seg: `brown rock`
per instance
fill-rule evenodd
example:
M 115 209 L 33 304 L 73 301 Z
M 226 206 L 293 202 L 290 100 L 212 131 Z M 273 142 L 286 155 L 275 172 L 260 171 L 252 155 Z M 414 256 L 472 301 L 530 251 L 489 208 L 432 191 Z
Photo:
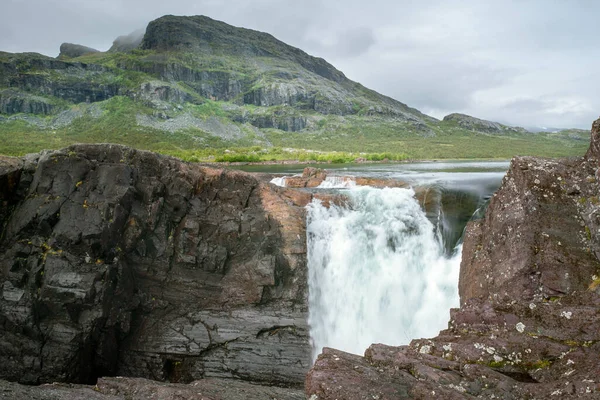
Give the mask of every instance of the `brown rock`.
M 591 143 L 587 153 L 586 152 L 586 157 L 591 158 L 600 159 L 600 118 L 594 122 L 591 131 Z
M 373 344 L 362 358 L 327 348 L 307 375 L 306 392 L 321 399 L 409 398 L 422 399 L 438 398 L 445 399 L 493 398 L 499 399 L 599 398 L 600 354 L 600 189 L 596 179 L 598 167 L 596 159 L 600 121 L 594 124 L 591 148 L 586 158 L 553 160 L 522 157 L 514 159 L 500 189 L 493 197 L 484 219 L 469 223 L 465 234 L 459 286 L 462 307 L 451 311 L 449 327 L 434 338 L 414 340 L 409 346 L 393 347 Z

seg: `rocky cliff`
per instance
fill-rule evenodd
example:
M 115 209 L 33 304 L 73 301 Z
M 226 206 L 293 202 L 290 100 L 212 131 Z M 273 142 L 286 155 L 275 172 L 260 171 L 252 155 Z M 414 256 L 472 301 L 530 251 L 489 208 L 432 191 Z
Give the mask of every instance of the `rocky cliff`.
M 505 399 L 600 398 L 600 362 L 600 207 L 598 179 L 600 124 L 599 120 L 593 124 L 591 145 L 586 157 L 557 160 L 522 157 L 514 158 L 500 190 L 494 195 L 484 218 L 469 224 L 465 235 L 459 287 L 462 307 L 452 310 L 448 328 L 434 338 L 414 340 L 409 346 L 392 347 L 381 344 L 373 344 L 362 357 L 327 348 L 319 357 L 306 379 L 306 392 L 313 399 L 386 399 L 413 398 L 468 399 L 472 398 Z
M 272 186 L 244 173 L 213 169 L 150 153 L 113 145 L 77 145 L 61 151 L 46 152 L 21 159 L 0 158 L 0 347 L 0 379 L 31 384 L 58 382 L 93 383 L 98 377 L 120 375 L 185 383 L 204 378 L 221 378 L 292 387 L 301 385 L 309 365 L 310 351 L 306 321 L 306 251 L 303 207 L 310 195 Z

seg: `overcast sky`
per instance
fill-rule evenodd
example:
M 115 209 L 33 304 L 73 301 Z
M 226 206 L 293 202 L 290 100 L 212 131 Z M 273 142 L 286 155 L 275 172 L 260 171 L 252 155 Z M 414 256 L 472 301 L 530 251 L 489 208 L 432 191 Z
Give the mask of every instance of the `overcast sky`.
M 600 0 L 456 0 L 343 0 L 83 0 L 0 0 L 0 50 L 12 52 L 33 51 L 56 57 L 61 42 L 74 42 L 106 51 L 116 37 L 146 26 L 149 21 L 165 14 L 184 15 L 204 15 L 236 25 L 268 32 L 287 43 L 326 59 L 352 79 L 438 118 L 453 112 L 460 112 L 486 119 L 522 126 L 576 127 L 587 129 L 600 114 Z

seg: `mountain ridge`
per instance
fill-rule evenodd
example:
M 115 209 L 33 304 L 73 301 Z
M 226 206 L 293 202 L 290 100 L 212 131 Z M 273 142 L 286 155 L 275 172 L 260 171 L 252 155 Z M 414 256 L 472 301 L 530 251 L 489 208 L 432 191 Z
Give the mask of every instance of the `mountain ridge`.
M 19 133 L 35 137 L 36 141 L 44 142 L 44 131 L 57 132 L 57 148 L 78 141 L 111 141 L 184 156 L 194 149 L 196 153 L 216 149 L 258 146 L 263 148 L 284 147 L 325 151 L 376 152 L 392 152 L 407 158 L 509 157 L 515 154 L 556 155 L 577 154 L 584 151 L 583 145 L 568 135 L 549 133 L 536 136 L 542 147 L 523 131 L 512 129 L 496 131 L 480 128 L 494 123 L 480 123 L 466 127 L 458 120 L 437 120 L 399 101 L 371 90 L 351 80 L 325 60 L 288 45 L 267 33 L 237 27 L 203 16 L 164 16 L 149 23 L 144 35 L 140 38 L 141 31 L 117 38 L 107 52 L 99 52 L 81 45 L 65 44 L 58 59 L 30 53 L 0 53 L 0 134 Z M 15 154 L 38 150 L 49 145 L 33 147 L 9 138 L 8 143 L 0 152 Z M 486 136 L 500 134 L 512 138 L 508 146 L 492 143 Z M 141 135 L 152 136 L 148 146 L 130 137 Z

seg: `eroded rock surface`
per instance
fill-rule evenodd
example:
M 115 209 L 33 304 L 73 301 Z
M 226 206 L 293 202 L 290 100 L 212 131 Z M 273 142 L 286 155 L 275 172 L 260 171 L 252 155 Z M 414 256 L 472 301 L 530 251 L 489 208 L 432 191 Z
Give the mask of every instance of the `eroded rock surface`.
M 316 399 L 383 399 L 414 398 L 467 399 L 471 398 L 504 399 L 600 398 L 600 207 L 598 179 L 598 139 L 600 132 L 600 120 L 593 124 L 591 147 L 586 157 L 560 160 L 540 159 L 525 157 L 514 159 L 500 189 L 492 199 L 484 219 L 469 223 L 464 242 L 460 279 L 461 308 L 452 310 L 448 329 L 441 332 L 436 338 L 415 340 L 408 346 L 392 347 L 374 343 L 361 357 L 330 349 L 324 350 L 307 376 L 306 393 Z
M 207 377 L 231 378 L 276 385 L 301 386 L 309 364 L 310 351 L 306 321 L 306 252 L 304 218 L 305 195 L 258 181 L 249 174 L 209 168 L 115 145 L 78 145 L 21 159 L 0 159 L 0 221 L 4 227 L 0 249 L 0 378 L 30 384 L 58 381 L 88 383 L 100 376 L 123 375 L 175 382 L 188 382 Z
M 296 389 L 262 386 L 240 381 L 209 378 L 184 384 L 163 383 L 140 378 L 119 378 L 100 378 L 95 386 L 76 385 L 60 383 L 48 384 L 37 386 L 27 386 L 0 380 L 0 399 L 61 400 L 145 400 L 149 399 L 160 400 L 268 400 L 274 399 L 297 400 L 306 399 L 301 389 Z

